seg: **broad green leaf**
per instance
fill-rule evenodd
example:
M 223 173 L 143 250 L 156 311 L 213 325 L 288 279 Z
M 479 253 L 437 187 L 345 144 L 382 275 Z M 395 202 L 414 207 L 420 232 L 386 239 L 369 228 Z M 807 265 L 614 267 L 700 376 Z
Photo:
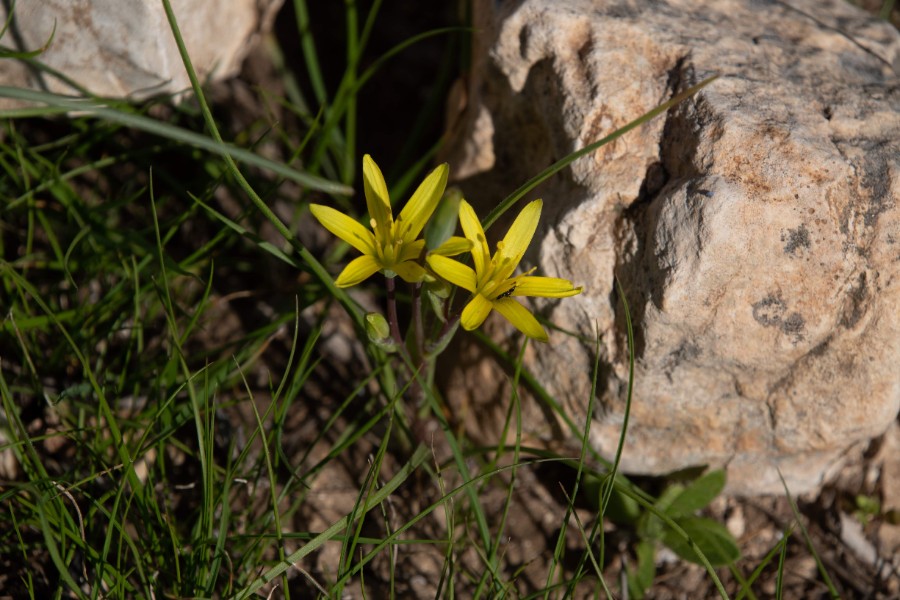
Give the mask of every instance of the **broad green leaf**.
M 681 490 L 664 509 L 667 514 L 674 518 L 691 515 L 697 511 L 707 506 L 714 498 L 720 494 L 725 484 L 725 473 L 721 470 L 715 470 L 707 473 L 693 481 Z
M 698 517 L 687 517 L 677 520 L 678 524 L 696 545 L 699 550 L 713 566 L 724 566 L 732 563 L 740 558 L 740 551 L 734 538 L 723 525 L 711 519 Z M 693 547 L 678 533 L 672 529 L 667 529 L 663 536 L 663 543 L 683 559 L 698 564 L 703 564 Z

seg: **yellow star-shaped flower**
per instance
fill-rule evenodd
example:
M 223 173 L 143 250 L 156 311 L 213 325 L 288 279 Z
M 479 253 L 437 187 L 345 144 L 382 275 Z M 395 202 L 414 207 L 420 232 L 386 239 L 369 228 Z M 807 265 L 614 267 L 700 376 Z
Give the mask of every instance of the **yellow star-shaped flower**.
M 445 256 L 434 254 L 428 256 L 427 260 L 434 272 L 450 282 L 471 292 L 473 296 L 461 313 L 461 323 L 464 329 L 473 330 L 482 324 L 492 309 L 496 310 L 527 336 L 543 342 L 548 341 L 547 333 L 530 311 L 512 297 L 522 296 L 551 297 L 567 297 L 582 293 L 582 287 L 575 288 L 570 281 L 558 278 L 532 276 L 533 269 L 516 276 L 512 276 L 535 233 L 542 208 L 542 200 L 535 200 L 524 207 L 511 226 L 502 241 L 498 242 L 496 252 L 491 256 L 483 229 L 472 207 L 464 200 L 460 202 L 459 217 L 465 237 L 474 244 L 471 251 L 474 269 Z
M 339 275 L 335 282 L 338 287 L 348 287 L 358 284 L 380 270 L 390 278 L 398 275 L 407 282 L 420 282 L 428 275 L 419 261 L 425 246 L 424 239 L 417 239 L 435 209 L 445 190 L 449 170 L 446 164 L 439 165 L 423 180 L 395 221 L 393 216 L 387 188 L 382 172 L 368 153 L 363 159 L 364 191 L 370 217 L 371 231 L 349 216 L 327 206 L 311 204 L 310 209 L 313 215 L 326 229 L 364 254 L 349 263 Z

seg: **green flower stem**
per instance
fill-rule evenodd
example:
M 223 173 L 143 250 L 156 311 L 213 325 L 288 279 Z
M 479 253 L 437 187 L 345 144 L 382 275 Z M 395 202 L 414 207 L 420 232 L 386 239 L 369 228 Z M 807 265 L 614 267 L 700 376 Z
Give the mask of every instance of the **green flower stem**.
M 398 318 L 397 314 L 395 281 L 395 277 L 386 277 L 387 307 L 387 316 L 392 338 L 402 350 L 404 347 L 404 340 L 399 329 Z
M 399 327 L 396 302 L 396 287 L 395 278 L 386 278 L 387 304 L 387 318 L 390 329 L 391 335 L 398 347 L 399 355 L 409 372 L 410 382 L 409 392 L 417 401 L 424 397 L 424 392 L 421 388 L 420 373 L 426 372 L 427 366 L 424 360 L 424 355 L 417 349 L 418 356 L 414 358 L 410 350 L 405 343 L 404 338 L 401 334 Z M 414 303 L 419 305 L 413 307 L 418 314 L 420 308 L 419 295 L 420 284 L 416 284 L 414 288 Z M 420 336 L 421 326 L 420 318 L 414 318 L 415 336 L 417 340 Z M 420 342 L 424 345 L 424 339 Z
M 425 353 L 425 347 L 424 332 L 422 320 L 422 304 L 421 299 L 422 283 L 415 283 L 412 287 L 412 306 L 413 324 L 415 340 L 415 347 L 416 357 L 420 364 L 424 361 Z
M 425 393 L 421 379 L 424 374 L 425 384 L 433 387 L 435 360 L 426 354 L 425 337 L 422 315 L 422 283 L 415 283 L 412 287 L 412 303 L 415 346 L 415 359 L 416 370 L 413 374 L 413 389 L 416 401 L 420 407 L 425 407 Z

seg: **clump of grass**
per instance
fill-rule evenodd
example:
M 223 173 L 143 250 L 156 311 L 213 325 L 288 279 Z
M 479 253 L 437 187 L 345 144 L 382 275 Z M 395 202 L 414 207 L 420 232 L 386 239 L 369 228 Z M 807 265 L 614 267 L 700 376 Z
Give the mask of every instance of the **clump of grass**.
M 334 283 L 332 266 L 347 261 L 346 248 L 324 243 L 306 211 L 310 203 L 332 204 L 359 218 L 361 206 L 350 199 L 358 167 L 357 114 L 366 83 L 393 57 L 427 37 L 460 35 L 459 30 L 430 31 L 410 38 L 361 69 L 380 4 L 363 16 L 353 2 L 346 3 L 347 61 L 335 93 L 327 93 L 306 4 L 294 4 L 308 82 L 298 84 L 273 47 L 273 61 L 283 68 L 286 96 L 263 98 L 284 120 L 259 119 L 247 132 L 229 131 L 216 119 L 182 45 L 183 59 L 193 82 L 194 100 L 179 105 L 157 100 L 138 105 L 0 87 L 0 95 L 33 102 L 30 108 L 4 114 L 0 153 L 0 274 L 3 286 L 0 352 L 2 511 L 0 522 L 1 587 L 15 597 L 106 598 L 309 596 L 411 596 L 410 555 L 439 558 L 424 588 L 437 597 L 563 597 L 587 591 L 638 596 L 652 586 L 652 534 L 634 541 L 639 567 L 625 584 L 604 576 L 617 549 L 607 546 L 603 519 L 617 501 L 677 542 L 706 569 L 719 595 L 728 595 L 702 544 L 702 528 L 689 535 L 683 526 L 698 505 L 676 514 L 617 472 L 624 445 L 610 464 L 587 444 L 592 416 L 577 424 L 522 364 L 522 355 L 510 356 L 482 337 L 512 372 L 513 391 L 527 385 L 566 426 L 582 452 L 570 458 L 523 446 L 519 395 L 511 395 L 505 428 L 514 430 L 515 444 L 481 449 L 448 423 L 439 393 L 414 364 L 423 352 L 404 355 L 405 336 L 388 348 L 368 337 L 362 301 Z M 506 560 L 518 485 L 528 472 L 547 465 L 571 473 L 552 549 L 543 558 L 541 583 L 524 579 L 526 567 Z M 482 220 L 484 228 L 565 166 L 690 96 L 708 80 L 602 140 L 562 160 L 523 184 Z M 400 198 L 424 171 L 437 145 L 433 144 L 397 178 L 390 196 Z M 786 544 L 781 541 L 754 574 L 734 588 L 753 598 L 751 583 Z M 421 423 L 434 423 L 443 454 L 422 442 Z M 341 503 L 321 491 L 337 480 L 351 483 Z M 594 509 L 588 524 L 576 509 L 586 493 Z M 182 40 L 168 3 L 164 1 L 176 40 Z M 10 56 L 40 68 L 39 56 Z

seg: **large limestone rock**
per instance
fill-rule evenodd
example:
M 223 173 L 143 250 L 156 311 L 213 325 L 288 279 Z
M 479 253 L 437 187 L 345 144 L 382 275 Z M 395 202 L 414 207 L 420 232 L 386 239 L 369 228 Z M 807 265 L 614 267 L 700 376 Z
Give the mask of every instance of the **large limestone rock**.
M 188 79 L 161 2 L 142 0 L 18 0 L 12 22 L 2 41 L 4 46 L 20 51 L 33 51 L 45 48 L 37 59 L 95 95 L 105 96 L 143 98 L 151 95 L 180 92 L 191 87 Z M 254 36 L 269 26 L 282 0 L 231 0 L 224 2 L 213 0 L 171 0 L 171 4 L 193 63 L 201 79 L 231 77 L 237 72 Z M 0 85 L 32 88 L 67 94 L 78 94 L 77 88 L 61 79 L 29 67 L 17 60 L 0 60 Z M 0 20 L 7 21 L 7 3 L 0 3 Z
M 484 209 L 555 160 L 603 136 L 715 72 L 722 77 L 688 102 L 582 159 L 530 196 L 545 198 L 545 213 L 532 261 L 545 274 L 570 278 L 587 289 L 584 296 L 542 304 L 544 314 L 557 324 L 590 339 L 597 326 L 602 335 L 599 405 L 591 431 L 592 444 L 609 457 L 614 453 L 623 419 L 627 364 L 623 314 L 614 290 L 614 276 L 623 283 L 636 324 L 636 384 L 623 466 L 630 473 L 659 474 L 695 465 L 726 466 L 732 493 L 780 493 L 779 469 L 794 492 L 813 491 L 849 448 L 882 433 L 898 415 L 900 395 L 900 34 L 842 0 L 741 1 L 535 0 L 502 3 L 476 0 L 474 65 L 464 112 L 453 128 L 448 158 L 470 200 Z M 527 363 L 576 420 L 587 413 L 593 350 L 583 341 L 554 332 L 550 344 L 534 347 Z M 475 404 L 482 433 L 503 419 L 487 417 L 483 374 L 452 379 Z M 524 429 L 547 439 L 568 435 L 534 411 Z M 510 327 L 497 323 L 493 335 L 514 335 Z

